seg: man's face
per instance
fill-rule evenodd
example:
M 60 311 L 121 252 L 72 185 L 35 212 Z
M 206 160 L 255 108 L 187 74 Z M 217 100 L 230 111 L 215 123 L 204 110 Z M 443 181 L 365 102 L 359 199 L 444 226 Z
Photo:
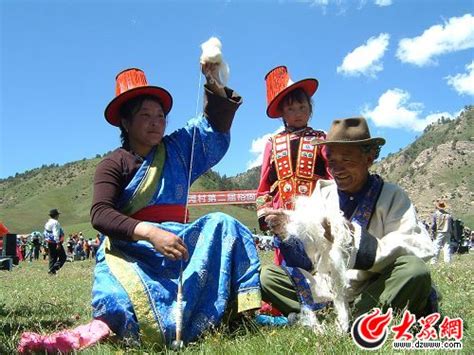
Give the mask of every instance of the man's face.
M 348 193 L 355 193 L 361 190 L 368 178 L 368 170 L 373 162 L 373 158 L 372 154 L 364 154 L 359 145 L 344 144 L 327 145 L 326 149 L 330 172 L 334 178 L 339 190 Z

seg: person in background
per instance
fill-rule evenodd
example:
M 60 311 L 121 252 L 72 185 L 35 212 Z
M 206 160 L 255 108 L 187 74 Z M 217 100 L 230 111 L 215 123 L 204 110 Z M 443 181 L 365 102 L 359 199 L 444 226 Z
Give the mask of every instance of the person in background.
M 91 239 L 84 239 L 84 246 L 85 258 L 87 261 L 90 257 L 91 253 Z
M 100 246 L 101 242 L 100 233 L 97 233 L 94 241 L 92 241 L 91 248 L 92 258 L 95 258 L 98 250 Z
M 42 237 L 40 232 L 36 231 L 32 233 L 32 238 L 33 252 L 33 256 L 34 260 L 38 260 L 39 258 L 40 251 L 41 245 L 41 241 Z
M 3 246 L 4 248 L 3 241 L 3 237 L 7 235 L 9 232 L 8 228 L 1 222 L 0 223 L 0 255 L 4 254 L 3 253 Z
M 59 209 L 51 209 L 49 213 L 49 218 L 44 227 L 44 237 L 48 244 L 49 258 L 49 267 L 48 274 L 55 275 L 62 267 L 67 259 L 65 251 L 63 245 L 64 237 L 64 233 L 58 220 L 60 215 Z
M 452 235 L 452 231 L 453 219 L 451 215 L 446 210 L 446 202 L 438 200 L 436 203 L 436 211 L 433 213 L 431 230 L 436 252 L 435 255 L 431 261 L 432 265 L 438 263 L 438 259 L 442 249 L 443 251 L 444 263 L 450 263 L 452 259 L 451 239 Z
M 45 239 L 43 239 L 41 247 L 41 252 L 43 257 L 43 261 L 45 261 L 47 257 L 48 259 L 49 252 L 48 241 Z
M 267 208 L 293 210 L 295 196 L 310 196 L 318 179 L 326 179 L 330 177 L 323 148 L 309 144 L 313 138 L 325 139 L 324 131 L 312 129 L 308 124 L 313 112 L 312 98 L 318 87 L 318 81 L 312 78 L 304 79 L 296 82 L 292 81 L 285 66 L 280 66 L 271 70 L 265 77 L 267 93 L 267 116 L 273 119 L 282 117 L 284 129 L 269 139 L 265 147 L 256 203 L 259 226 L 262 231 L 268 231 L 269 227 L 265 221 L 265 212 Z M 274 263 L 278 265 L 284 263 L 277 238 L 274 243 L 275 247 Z

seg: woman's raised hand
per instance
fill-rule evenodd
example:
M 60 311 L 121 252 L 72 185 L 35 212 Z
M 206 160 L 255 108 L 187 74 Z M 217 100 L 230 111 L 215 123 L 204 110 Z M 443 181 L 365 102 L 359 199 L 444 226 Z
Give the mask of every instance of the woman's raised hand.
M 203 63 L 205 64 L 201 64 L 201 69 L 202 73 L 206 78 L 208 84 L 213 85 L 215 84 L 222 85 L 220 80 L 219 71 L 219 63 Z
M 183 240 L 176 235 L 147 223 L 141 222 L 135 227 L 134 236 L 135 240 L 145 240 L 150 242 L 156 250 L 162 254 L 167 258 L 173 260 L 179 260 L 181 259 L 188 260 L 189 256 L 188 252 Z
M 226 97 L 226 93 L 220 79 L 219 70 L 219 63 L 205 63 L 201 65 L 201 70 L 203 74 L 206 78 L 206 82 L 207 86 L 211 91 L 220 96 Z

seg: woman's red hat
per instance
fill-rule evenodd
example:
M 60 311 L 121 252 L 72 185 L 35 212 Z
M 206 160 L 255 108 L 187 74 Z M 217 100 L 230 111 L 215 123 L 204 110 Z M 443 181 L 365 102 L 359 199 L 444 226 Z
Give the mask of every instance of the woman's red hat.
M 318 81 L 313 78 L 304 79 L 297 82 L 293 82 L 290 77 L 286 66 L 278 66 L 267 73 L 265 77 L 267 93 L 267 116 L 271 118 L 277 118 L 282 117 L 282 113 L 278 107 L 280 102 L 289 92 L 299 88 L 303 89 L 308 96 L 308 97 L 312 97 L 318 88 Z
M 116 96 L 107 106 L 104 113 L 106 119 L 111 125 L 120 126 L 121 117 L 120 116 L 119 111 L 122 104 L 129 100 L 142 95 L 148 95 L 156 97 L 161 102 L 163 110 L 166 116 L 171 110 L 173 101 L 172 97 L 168 91 L 160 87 L 154 86 L 149 86 L 145 74 L 142 70 L 135 68 L 131 68 L 121 71 L 116 77 Z

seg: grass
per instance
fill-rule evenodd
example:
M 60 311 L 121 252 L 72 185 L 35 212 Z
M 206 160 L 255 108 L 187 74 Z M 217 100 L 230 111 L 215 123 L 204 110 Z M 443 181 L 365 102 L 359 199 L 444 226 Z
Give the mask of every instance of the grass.
M 91 318 L 90 298 L 92 283 L 93 261 L 67 263 L 57 277 L 48 277 L 47 272 L 47 261 L 40 260 L 32 263 L 22 262 L 10 272 L 0 270 L 0 354 L 9 354 L 14 353 L 20 336 L 23 331 L 33 331 L 41 333 L 48 333 L 77 326 L 89 322 Z M 182 353 L 253 354 L 297 354 L 310 353 L 333 354 L 352 354 L 360 351 L 349 336 L 336 335 L 331 329 L 325 334 L 315 334 L 308 329 L 297 326 L 281 328 L 271 328 L 257 327 L 249 321 L 232 331 L 223 328 L 207 334 L 201 340 L 186 347 Z M 432 268 L 432 277 L 443 295 L 442 313 L 452 318 L 461 317 L 464 321 L 463 353 L 474 353 L 472 333 L 474 319 L 472 271 L 474 267 L 474 258 L 472 254 L 456 255 L 451 265 L 439 264 Z M 81 352 L 85 354 L 121 354 L 130 352 L 144 354 L 156 353 L 157 349 L 144 347 L 130 348 L 124 343 L 113 339 Z M 395 354 L 389 339 L 378 352 Z M 271 252 L 261 253 L 262 264 L 270 263 L 272 258 Z M 334 314 L 328 314 L 331 319 Z

